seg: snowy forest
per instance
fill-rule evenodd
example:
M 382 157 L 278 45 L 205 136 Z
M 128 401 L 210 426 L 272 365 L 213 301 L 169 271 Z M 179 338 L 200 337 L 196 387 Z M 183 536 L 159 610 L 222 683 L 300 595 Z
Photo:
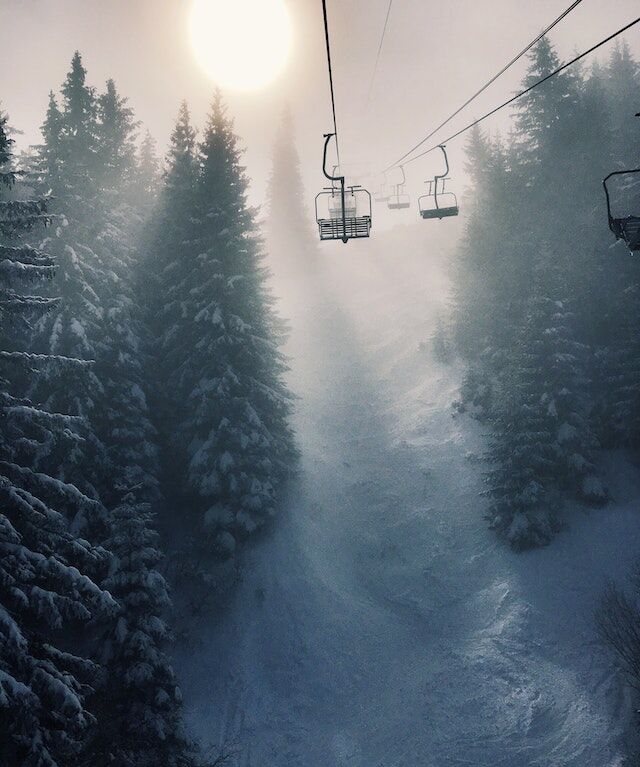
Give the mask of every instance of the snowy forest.
M 537 766 L 612 767 L 640 764 L 640 261 L 609 229 L 602 181 L 609 172 L 640 167 L 640 49 L 623 39 L 536 87 L 565 61 L 550 35 L 532 45 L 505 131 L 486 123 L 470 128 L 461 144 L 460 222 L 425 222 L 409 217 L 372 229 L 370 239 L 328 246 L 317 239 L 312 199 L 326 180 L 308 175 L 295 103 L 276 103 L 263 204 L 254 203 L 250 140 L 241 136 L 228 94 L 214 83 L 202 123 L 193 118 L 191 102 L 161 103 L 173 127 L 163 143 L 139 120 L 131 100 L 113 78 L 101 83 L 72 42 L 61 83 L 41 69 L 39 142 L 25 142 L 8 96 L 0 90 L 0 767 L 325 767 Z M 640 183 L 618 189 L 640 216 Z

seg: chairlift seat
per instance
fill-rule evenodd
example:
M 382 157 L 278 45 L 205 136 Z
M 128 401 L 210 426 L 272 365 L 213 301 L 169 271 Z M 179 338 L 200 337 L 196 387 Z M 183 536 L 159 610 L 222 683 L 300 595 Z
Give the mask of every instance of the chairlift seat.
M 345 241 L 352 238 L 366 238 L 370 236 L 371 224 L 371 216 L 356 216 L 345 218 L 344 223 L 342 217 L 338 218 L 318 219 L 320 240 L 341 240 Z
M 420 214 L 423 219 L 440 219 L 448 217 L 459 216 L 459 207 L 455 204 L 454 206 L 442 207 L 438 208 L 420 209 Z
M 395 195 L 390 197 L 387 204 L 389 209 L 393 210 L 408 209 L 410 206 L 410 199 L 409 195 Z
M 332 187 L 318 194 L 316 198 L 316 218 L 321 240 L 341 240 L 346 243 L 350 239 L 365 238 L 369 237 L 372 226 L 371 205 L 371 196 L 367 190 L 356 187 L 350 187 L 344 193 L 344 213 L 341 192 Z

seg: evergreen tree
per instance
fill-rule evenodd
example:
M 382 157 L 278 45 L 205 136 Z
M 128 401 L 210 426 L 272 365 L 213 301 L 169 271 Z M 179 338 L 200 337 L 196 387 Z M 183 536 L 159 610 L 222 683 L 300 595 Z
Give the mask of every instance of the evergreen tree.
M 189 483 L 204 500 L 204 524 L 214 529 L 221 526 L 234 535 L 242 537 L 263 524 L 274 513 L 277 489 L 290 470 L 294 454 L 288 423 L 291 399 L 282 381 L 285 365 L 278 347 L 278 328 L 266 288 L 260 243 L 254 220 L 254 212 L 246 205 L 247 180 L 239 163 L 240 151 L 219 92 L 214 97 L 211 114 L 200 147 L 201 172 L 197 192 L 199 219 L 196 229 L 198 261 L 190 276 L 193 309 L 191 333 L 198 354 L 190 360 L 192 376 L 186 393 L 190 413 L 184 425 L 189 441 Z
M 160 164 L 158 160 L 155 141 L 147 129 L 141 143 L 137 158 L 136 171 L 133 189 L 134 200 L 140 209 L 145 224 L 157 202 L 160 182 Z
M 609 60 L 607 69 L 604 75 L 607 79 L 608 108 L 612 127 L 612 145 L 611 154 L 617 169 L 636 167 L 640 153 L 640 133 L 636 124 L 630 118 L 640 110 L 640 65 L 633 59 L 627 41 L 615 44 Z
M 63 117 L 58 105 L 55 95 L 52 90 L 49 94 L 49 101 L 45 119 L 41 129 L 44 143 L 39 148 L 39 157 L 38 170 L 41 175 L 47 178 L 52 187 L 59 190 L 63 187 L 61 177 Z
M 138 126 L 133 117 L 133 110 L 128 106 L 127 99 L 120 95 L 113 80 L 109 79 L 106 84 L 106 91 L 97 98 L 97 120 L 96 127 L 97 149 L 96 158 L 98 171 L 96 175 L 102 188 L 117 191 L 122 194 L 133 181 L 136 169 L 136 153 L 135 138 Z
M 467 169 L 471 176 L 477 193 L 470 203 L 469 218 L 454 271 L 454 300 L 457 308 L 454 320 L 454 335 L 458 349 L 468 361 L 468 368 L 461 392 L 465 405 L 472 405 L 474 413 L 481 418 L 489 417 L 497 379 L 508 360 L 508 351 L 513 341 L 513 330 L 521 321 L 525 298 L 523 294 L 525 282 L 521 275 L 529 266 L 520 260 L 521 243 L 514 228 L 514 193 L 509 154 L 499 139 L 492 141 L 477 128 L 472 132 L 469 140 Z
M 50 383 L 50 368 L 70 370 L 69 378 L 82 378 L 85 363 L 62 356 L 37 356 L 29 347 L 18 350 L 16 340 L 25 338 L 23 331 L 38 315 L 52 309 L 56 302 L 23 292 L 51 278 L 54 260 L 16 239 L 47 218 L 43 199 L 14 201 L 6 197 L 16 178 L 10 163 L 11 140 L 6 135 L 6 118 L 0 116 L 0 334 L 4 349 L 0 353 L 3 369 L 0 381 L 0 751 L 4 763 L 32 767 L 59 767 L 75 763 L 88 728 L 94 722 L 86 707 L 88 684 L 95 677 L 96 667 L 81 651 L 69 652 L 69 639 L 93 618 L 114 606 L 112 600 L 89 576 L 101 573 L 108 561 L 106 553 L 74 535 L 65 519 L 92 516 L 99 505 L 76 488 L 38 469 L 44 455 L 50 460 L 51 444 L 63 444 L 69 449 L 83 443 L 81 419 L 44 409 L 13 389 L 13 381 L 23 378 L 14 376 L 9 368 L 27 368 L 29 374 Z
M 133 492 L 124 496 L 122 503 L 113 513 L 112 536 L 107 543 L 113 554 L 111 571 L 104 584 L 119 606 L 114 628 L 103 644 L 104 684 L 100 687 L 95 703 L 99 725 L 85 754 L 83 764 L 111 763 L 127 767 L 189 767 L 195 764 L 195 750 L 184 735 L 181 718 L 181 700 L 176 680 L 164 650 L 168 640 L 168 631 L 163 616 L 170 604 L 165 581 L 157 569 L 161 557 L 149 505 L 140 503 Z
M 640 360 L 639 356 L 640 266 L 637 259 L 629 258 L 623 245 L 611 246 L 610 232 L 602 227 L 604 236 L 601 244 L 599 279 L 595 280 L 594 295 L 588 296 L 588 300 L 599 307 L 599 311 L 592 313 L 591 326 L 595 325 L 594 338 L 598 361 L 595 396 L 597 400 L 599 421 L 598 429 L 604 443 L 610 447 L 620 445 L 636 449 L 640 444 L 637 428 L 640 409 Z M 615 45 L 608 66 L 602 74 L 610 131 L 609 150 L 606 154 L 607 166 L 602 172 L 638 167 L 640 154 L 640 123 L 632 117 L 637 108 L 640 79 L 638 65 L 632 58 L 626 44 Z M 629 185 L 630 177 L 623 177 L 620 186 L 614 190 L 614 203 L 624 215 L 640 207 L 640 186 Z
M 98 105 L 95 89 L 86 84 L 86 72 L 80 55 L 77 50 L 72 58 L 70 70 L 61 88 L 63 103 L 60 137 L 61 159 L 64 170 L 63 182 L 66 186 L 67 195 L 74 195 L 76 201 L 87 204 L 92 202 L 95 195 L 95 179 L 96 157 L 98 148 L 97 137 L 97 121 Z
M 184 404 L 177 402 L 165 385 L 177 363 L 174 356 L 183 339 L 180 323 L 183 317 L 183 298 L 181 276 L 189 267 L 193 258 L 189 230 L 192 224 L 196 178 L 196 163 L 195 156 L 196 134 L 191 124 L 187 103 L 182 102 L 172 135 L 163 187 L 160 193 L 157 208 L 149 223 L 143 245 L 147 254 L 143 262 L 138 286 L 147 309 L 145 319 L 149 332 L 147 337 L 146 378 L 150 383 L 155 425 L 158 431 L 161 450 L 165 517 L 169 516 L 169 509 L 181 508 L 181 493 L 184 489 L 183 477 L 186 472 L 186 459 L 174 447 L 174 426 L 184 411 Z M 166 518 L 166 525 L 176 536 L 175 519 Z
M 193 135 L 184 106 L 172 138 L 164 205 L 172 219 L 166 231 L 180 242 L 180 250 L 160 266 L 162 284 L 158 293 L 166 299 L 158 314 L 161 321 L 161 367 L 165 374 L 164 390 L 170 394 L 164 409 L 170 431 L 178 436 L 177 445 L 186 457 L 186 495 L 190 494 L 191 533 L 207 533 L 223 551 L 232 552 L 237 538 L 244 538 L 263 524 L 275 511 L 277 492 L 293 461 L 294 450 L 288 424 L 290 398 L 282 381 L 285 365 L 278 347 L 278 327 L 265 284 L 266 278 L 254 213 L 246 202 L 247 184 L 233 127 L 218 92 L 198 152 L 196 185 L 188 186 L 194 174 Z M 179 212 L 188 213 L 188 231 Z
M 35 245 L 45 247 L 56 259 L 57 271 L 50 291 L 62 299 L 56 308 L 45 315 L 34 328 L 34 346 L 41 353 L 94 361 L 100 360 L 105 308 L 104 299 L 110 277 L 104 263 L 96 252 L 96 236 L 100 230 L 101 214 L 95 173 L 97 145 L 97 102 L 94 90 L 86 84 L 86 73 L 78 52 L 72 59 L 71 69 L 62 87 L 63 107 L 59 110 L 52 96 L 43 128 L 44 143 L 38 150 L 31 181 L 40 192 L 52 191 L 51 209 L 55 223 L 50 235 Z M 83 449 L 54 457 L 60 478 L 72 483 L 92 497 L 98 499 L 108 471 L 105 448 L 95 429 L 96 411 L 103 393 L 103 384 L 94 365 L 84 381 L 78 383 L 71 370 L 63 370 L 55 384 L 44 387 L 36 381 L 31 394 L 51 409 L 82 417 L 88 426 Z M 104 532 L 86 531 L 92 541 Z
M 552 484 L 554 469 L 552 406 L 541 387 L 541 382 L 549 358 L 545 333 L 548 317 L 545 311 L 548 307 L 533 303 L 519 337 L 512 350 L 513 362 L 503 372 L 500 379 L 501 384 L 492 413 L 492 434 L 488 456 L 493 466 L 487 476 L 491 502 L 489 517 L 491 527 L 505 537 L 514 549 L 519 550 L 548 543 L 558 527 L 557 514 L 557 500 L 554 496 Z
M 608 105 L 610 87 L 606 72 L 597 66 L 587 75 L 577 70 L 555 77 L 519 100 L 516 126 L 507 146 L 486 140 L 476 129 L 468 147 L 476 196 L 454 277 L 456 340 L 469 365 L 462 389 L 463 401 L 491 427 L 489 494 L 492 500 L 491 523 L 517 548 L 545 544 L 562 524 L 560 510 L 566 494 L 591 504 L 603 503 L 607 497 L 594 466 L 600 439 L 614 445 L 623 423 L 634 424 L 637 357 L 632 342 L 636 275 L 628 265 L 612 275 L 605 219 L 594 216 L 594 199 L 601 200 L 601 180 L 608 170 L 614 141 Z M 530 55 L 530 65 L 523 86 L 529 86 L 559 66 L 553 46 L 544 38 Z
M 63 109 L 57 112 L 52 98 L 43 131 L 45 139 L 35 167 L 39 185 L 53 187 L 59 225 L 49 244 L 61 253 L 63 302 L 38 324 L 38 335 L 47 352 L 64 347 L 92 361 L 92 386 L 86 397 L 69 401 L 57 380 L 48 393 L 48 402 L 66 402 L 67 412 L 90 420 L 93 450 L 84 443 L 75 460 L 66 462 L 63 475 L 79 482 L 91 475 L 93 493 L 111 512 L 100 531 L 90 530 L 91 537 L 105 539 L 114 554 L 109 575 L 103 584 L 118 601 L 116 618 L 100 626 L 102 640 L 96 654 L 103 666 L 89 705 L 97 724 L 86 737 L 77 763 L 115 763 L 133 767 L 162 763 L 175 765 L 192 764 L 193 750 L 180 731 L 180 709 L 176 685 L 165 653 L 166 633 L 162 617 L 168 603 L 163 580 L 155 568 L 160 556 L 153 546 L 150 506 L 160 504 L 157 436 L 149 420 L 144 375 L 143 339 L 147 338 L 138 288 L 139 252 L 135 245 L 151 202 L 141 191 L 135 144 L 137 127 L 131 110 L 111 79 L 99 97 L 89 85 L 78 54 L 63 87 Z M 125 638 L 122 626 L 131 628 Z M 151 146 L 147 139 L 147 162 Z

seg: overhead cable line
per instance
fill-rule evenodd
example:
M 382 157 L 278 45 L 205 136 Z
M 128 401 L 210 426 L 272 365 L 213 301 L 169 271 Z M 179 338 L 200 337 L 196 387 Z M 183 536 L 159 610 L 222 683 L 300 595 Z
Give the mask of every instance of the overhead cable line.
M 367 103 L 369 103 L 378 68 L 381 53 L 387 29 L 392 6 L 394 0 L 389 0 L 387 11 L 379 44 L 377 52 L 374 66 L 369 86 L 367 98 Z
M 389 170 L 399 164 L 436 134 L 441 129 L 446 125 L 488 88 L 521 58 L 527 53 L 582 2 L 582 0 L 574 0 L 574 2 L 567 8 L 533 40 L 517 54 L 498 72 L 490 79 L 455 111 L 435 128 L 417 144 L 407 152 L 396 162 L 386 168 L 385 171 Z
M 336 112 L 332 65 L 328 22 L 327 7 L 326 0 L 322 0 L 323 14 L 325 35 L 327 59 L 331 98 L 334 130 L 338 165 L 340 164 L 340 160 Z
M 440 146 L 448 143 L 482 122 L 552 78 L 570 67 L 612 40 L 630 29 L 640 22 L 640 16 L 633 21 L 621 28 L 590 48 L 525 89 L 515 95 L 492 110 L 481 117 L 475 120 L 443 141 L 416 155 L 405 161 L 404 165 L 409 164 L 435 150 Z

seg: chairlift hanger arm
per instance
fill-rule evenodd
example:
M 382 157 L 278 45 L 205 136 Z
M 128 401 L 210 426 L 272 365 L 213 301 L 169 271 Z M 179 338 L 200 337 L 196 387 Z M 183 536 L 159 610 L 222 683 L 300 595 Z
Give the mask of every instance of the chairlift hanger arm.
M 445 170 L 444 174 L 435 175 L 434 179 L 445 179 L 449 174 L 449 166 L 448 157 L 446 151 L 446 145 L 439 145 L 438 147 L 442 152 L 444 157 L 445 165 Z
M 445 170 L 443 174 L 436 174 L 434 177 L 434 200 L 436 209 L 439 209 L 438 198 L 438 181 L 442 180 L 443 183 L 442 190 L 444 194 L 444 188 L 445 180 L 449 173 L 449 165 L 448 158 L 445 145 L 441 144 L 438 148 L 440 148 L 443 154 L 445 163 Z
M 332 175 L 327 172 L 327 158 L 328 146 L 330 142 L 332 137 L 337 137 L 335 133 L 324 134 L 325 141 L 324 145 L 323 160 L 323 173 L 326 178 L 333 182 L 339 182 L 344 183 L 345 177 Z M 334 165 L 334 172 L 338 165 Z

